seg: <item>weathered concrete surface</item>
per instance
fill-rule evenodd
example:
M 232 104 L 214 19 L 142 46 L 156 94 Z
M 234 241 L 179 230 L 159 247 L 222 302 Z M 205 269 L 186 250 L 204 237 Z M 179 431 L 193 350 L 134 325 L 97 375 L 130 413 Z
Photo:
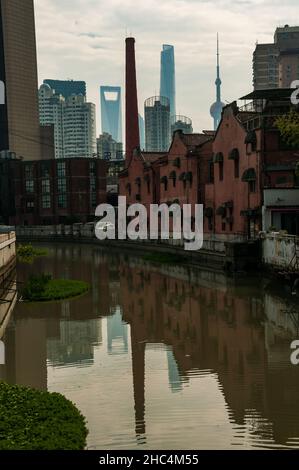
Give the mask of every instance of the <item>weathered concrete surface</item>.
M 42 241 L 49 242 L 56 241 L 82 243 L 96 243 L 108 248 L 117 248 L 123 250 L 130 249 L 139 252 L 162 252 L 176 255 L 180 255 L 185 258 L 188 263 L 193 263 L 206 268 L 235 271 L 242 270 L 246 270 L 250 264 L 256 266 L 258 253 L 258 250 L 255 243 L 243 243 L 238 240 L 234 241 L 229 241 L 223 238 L 218 239 L 208 236 L 204 243 L 203 249 L 196 251 L 185 251 L 183 240 L 161 240 L 155 241 L 151 240 L 145 241 L 115 240 L 99 241 L 95 235 L 95 227 L 93 223 L 85 224 L 75 224 L 71 226 L 58 225 L 50 226 L 20 226 L 16 228 L 18 241 Z
M 263 242 L 262 256 L 264 265 L 270 268 L 277 268 L 292 269 L 295 267 L 296 259 L 296 249 L 299 255 L 299 237 L 277 233 L 273 233 L 271 234 L 267 234 Z
M 15 265 L 16 259 L 16 237 L 15 232 L 10 232 L 6 233 L 0 233 L 0 287 L 4 281 L 9 273 Z

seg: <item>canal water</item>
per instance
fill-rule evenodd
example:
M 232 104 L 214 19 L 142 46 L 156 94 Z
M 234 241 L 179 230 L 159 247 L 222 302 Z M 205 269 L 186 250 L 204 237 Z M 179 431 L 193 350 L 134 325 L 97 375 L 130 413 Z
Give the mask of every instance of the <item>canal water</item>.
M 45 390 L 60 392 L 75 403 L 87 418 L 89 431 L 88 449 L 236 449 L 299 448 L 299 366 L 291 365 L 291 342 L 299 338 L 299 299 L 283 287 L 256 276 L 252 279 L 241 276 L 235 279 L 193 268 L 154 264 L 131 254 L 106 253 L 96 246 L 58 245 L 49 247 L 49 256 L 37 259 L 32 265 L 19 265 L 17 272 L 18 281 L 23 281 L 32 273 L 46 272 L 57 278 L 83 279 L 93 286 L 88 294 L 75 300 L 56 303 L 31 305 L 18 303 L 5 333 L 6 365 L 0 367 L 0 379 Z

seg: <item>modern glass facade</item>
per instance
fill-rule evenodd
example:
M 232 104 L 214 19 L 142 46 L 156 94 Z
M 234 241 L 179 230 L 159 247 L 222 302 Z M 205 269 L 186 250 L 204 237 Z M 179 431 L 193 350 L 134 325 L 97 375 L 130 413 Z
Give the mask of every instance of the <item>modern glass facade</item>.
M 145 123 L 143 118 L 139 113 L 139 125 L 140 143 L 140 147 L 143 151 L 145 148 Z
M 176 94 L 175 71 L 175 64 L 174 47 L 171 45 L 163 45 L 163 49 L 161 53 L 161 73 L 160 92 L 160 96 L 166 97 L 169 99 L 170 107 L 170 112 L 171 116 L 176 115 Z
M 121 95 L 121 88 L 113 86 L 101 86 L 100 90 L 101 104 L 101 112 L 102 130 L 102 134 L 107 133 L 111 135 L 113 139 L 117 142 L 122 142 L 122 118 Z
M 54 90 L 56 94 L 60 95 L 60 94 L 66 99 L 72 95 L 78 95 L 83 94 L 81 95 L 86 96 L 86 82 L 84 81 L 65 80 L 61 80 L 45 79 L 43 83 L 48 85 Z

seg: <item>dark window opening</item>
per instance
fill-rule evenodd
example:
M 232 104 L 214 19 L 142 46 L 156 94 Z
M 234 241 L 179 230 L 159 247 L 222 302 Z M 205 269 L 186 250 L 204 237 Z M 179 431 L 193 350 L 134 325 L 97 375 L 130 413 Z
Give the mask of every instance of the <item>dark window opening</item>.
M 219 165 L 219 180 L 222 181 L 223 181 L 224 177 L 224 167 L 223 162 L 220 162 Z
M 250 181 L 249 184 L 249 192 L 251 193 L 255 193 L 256 191 L 256 181 Z
M 237 160 L 234 160 L 234 170 L 235 178 L 239 178 L 240 173 L 239 168 L 240 168 L 239 165 L 239 159 L 235 159 Z
M 214 183 L 214 164 L 213 160 L 210 160 L 208 163 L 209 166 L 208 171 L 209 171 L 208 178 L 208 182 L 210 183 Z

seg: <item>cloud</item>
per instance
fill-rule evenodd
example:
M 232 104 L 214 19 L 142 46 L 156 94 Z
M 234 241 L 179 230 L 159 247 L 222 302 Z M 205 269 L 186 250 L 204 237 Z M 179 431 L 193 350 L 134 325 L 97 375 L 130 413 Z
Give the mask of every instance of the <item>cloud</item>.
M 196 131 L 213 127 L 208 109 L 215 99 L 216 45 L 216 33 L 219 32 L 221 49 L 221 70 L 223 101 L 233 101 L 252 89 L 252 55 L 256 42 L 272 42 L 275 28 L 280 25 L 291 24 L 295 14 L 296 0 L 200 0 L 109 0 L 35 0 L 38 49 L 39 75 L 41 81 L 45 78 L 70 78 L 87 80 L 88 98 L 98 106 L 98 128 L 99 126 L 99 88 L 101 84 L 124 85 L 124 58 L 125 36 L 131 33 L 136 39 L 139 106 L 142 113 L 144 100 L 148 97 L 159 93 L 160 50 L 163 43 L 169 43 L 175 45 L 177 80 L 177 112 L 192 117 Z

